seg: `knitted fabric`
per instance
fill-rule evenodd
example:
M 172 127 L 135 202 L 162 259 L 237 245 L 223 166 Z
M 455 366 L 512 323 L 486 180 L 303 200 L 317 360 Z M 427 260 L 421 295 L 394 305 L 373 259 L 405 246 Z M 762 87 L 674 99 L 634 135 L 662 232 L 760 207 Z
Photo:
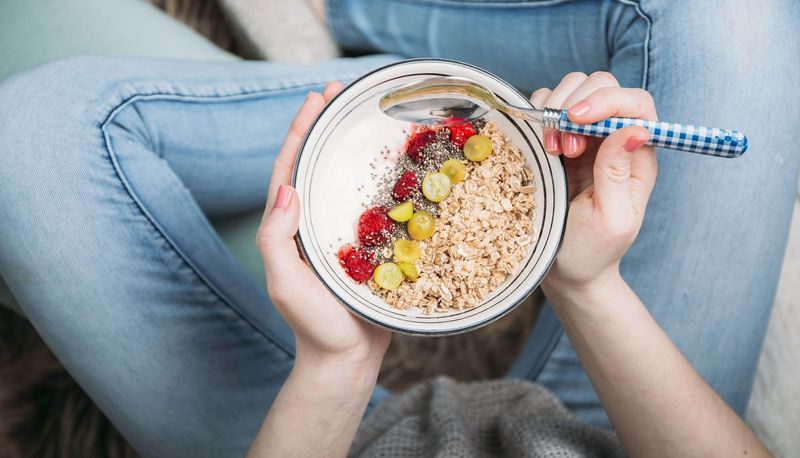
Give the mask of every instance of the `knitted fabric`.
M 550 392 L 541 386 L 527 381 L 510 379 L 469 383 L 459 383 L 448 378 L 440 377 L 417 385 L 384 401 L 362 424 L 349 453 L 353 457 L 421 457 L 436 456 L 459 457 L 584 457 L 622 457 L 624 453 L 615 435 L 611 432 L 583 424 L 562 405 Z

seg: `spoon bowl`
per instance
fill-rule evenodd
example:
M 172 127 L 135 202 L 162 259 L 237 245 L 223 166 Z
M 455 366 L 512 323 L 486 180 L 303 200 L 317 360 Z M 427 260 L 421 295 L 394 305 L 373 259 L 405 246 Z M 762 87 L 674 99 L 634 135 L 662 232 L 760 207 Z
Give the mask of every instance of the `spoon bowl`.
M 441 125 L 446 123 L 448 119 L 455 118 L 471 121 L 486 115 L 491 109 L 500 109 L 501 105 L 492 92 L 477 83 L 463 78 L 453 77 L 437 77 L 405 85 L 388 92 L 379 100 L 379 108 L 388 115 L 399 120 L 415 123 L 433 125 Z

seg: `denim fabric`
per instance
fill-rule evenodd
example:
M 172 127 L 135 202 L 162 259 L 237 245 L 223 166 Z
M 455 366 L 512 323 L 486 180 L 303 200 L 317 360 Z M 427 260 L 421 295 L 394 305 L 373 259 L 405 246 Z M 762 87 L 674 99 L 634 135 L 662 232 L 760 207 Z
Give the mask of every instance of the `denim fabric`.
M 777 283 L 790 220 L 800 158 L 795 145 L 794 123 L 800 116 L 800 95 L 794 82 L 800 71 L 800 33 L 794 25 L 800 20 L 800 9 L 792 2 L 626 0 L 608 1 L 568 0 L 558 1 L 384 0 L 329 0 L 330 21 L 340 41 L 354 49 L 419 56 L 441 56 L 466 60 L 490 70 L 525 90 L 554 86 L 566 72 L 610 70 L 623 86 L 642 86 L 651 92 L 662 120 L 741 129 L 750 135 L 750 149 L 742 159 L 722 160 L 664 150 L 658 152 L 659 176 L 639 238 L 622 261 L 622 274 L 647 305 L 651 313 L 708 383 L 741 415 L 747 403 Z M 510 376 L 533 378 L 554 391 L 579 417 L 595 425 L 611 426 L 566 337 L 558 332 L 558 324 L 548 306 Z
M 208 63 L 84 57 L 59 61 L 5 80 L 0 87 L 0 267 L 0 273 L 30 321 L 70 373 L 143 456 L 242 456 L 292 366 L 295 345 L 290 331 L 270 303 L 264 290 L 247 275 L 222 245 L 206 218 L 263 206 L 273 160 L 296 111 L 309 90 L 321 90 L 327 80 L 350 80 L 393 59 L 381 56 L 303 66 L 256 63 Z M 387 393 L 379 387 L 371 406 Z
M 306 93 L 332 79 L 346 81 L 398 58 L 384 55 L 301 66 L 249 62 L 201 63 L 133 59 L 79 58 L 57 62 L 0 82 L 0 272 L 20 306 L 58 358 L 143 456 L 234 456 L 243 454 L 293 363 L 293 338 L 260 286 L 248 278 L 219 241 L 207 219 L 263 206 L 272 161 L 293 115 Z M 798 12 L 789 2 L 752 2 L 513 1 L 329 0 L 328 11 L 336 37 L 351 49 L 410 56 L 440 56 L 464 60 L 487 68 L 527 91 L 555 84 L 567 71 L 611 70 L 624 86 L 644 86 L 654 94 L 661 119 L 742 129 L 750 135 L 751 149 L 742 159 L 724 160 L 659 150 L 660 175 L 641 234 L 623 262 L 623 274 L 683 352 L 712 386 L 741 414 L 747 400 L 781 264 L 800 160 L 793 150 L 793 121 L 800 118 L 800 103 L 791 83 L 798 72 Z M 595 424 L 608 425 L 603 410 L 550 309 L 546 308 L 511 374 L 541 381 L 582 418 Z M 371 406 L 388 394 L 379 387 Z

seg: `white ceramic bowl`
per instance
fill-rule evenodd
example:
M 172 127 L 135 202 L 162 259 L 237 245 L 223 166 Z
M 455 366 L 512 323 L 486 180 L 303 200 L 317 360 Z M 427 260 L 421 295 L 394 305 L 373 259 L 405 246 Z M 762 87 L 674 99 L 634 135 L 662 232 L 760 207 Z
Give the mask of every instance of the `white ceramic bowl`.
M 349 85 L 321 113 L 306 137 L 297 160 L 293 181 L 301 199 L 301 218 L 298 235 L 299 245 L 309 265 L 339 301 L 360 317 L 390 330 L 416 335 L 443 335 L 467 331 L 488 324 L 509 312 L 535 289 L 552 263 L 560 244 L 566 219 L 568 200 L 566 177 L 561 159 L 545 153 L 541 143 L 541 128 L 493 110 L 488 115 L 522 152 L 535 177 L 536 191 L 535 230 L 538 241 L 530 246 L 515 275 L 511 275 L 478 305 L 468 310 L 424 315 L 421 310 L 394 310 L 365 285 L 352 281 L 339 264 L 336 254 L 340 246 L 355 241 L 355 224 L 369 196 L 374 196 L 377 186 L 370 163 L 377 161 L 379 173 L 392 159 L 379 154 L 386 146 L 398 152 L 405 139 L 409 124 L 391 118 L 379 111 L 378 100 L 390 88 L 436 76 L 455 76 L 469 78 L 492 90 L 503 100 L 512 104 L 529 107 L 528 99 L 503 80 L 479 68 L 459 62 L 437 59 L 416 59 L 396 63 L 371 72 Z

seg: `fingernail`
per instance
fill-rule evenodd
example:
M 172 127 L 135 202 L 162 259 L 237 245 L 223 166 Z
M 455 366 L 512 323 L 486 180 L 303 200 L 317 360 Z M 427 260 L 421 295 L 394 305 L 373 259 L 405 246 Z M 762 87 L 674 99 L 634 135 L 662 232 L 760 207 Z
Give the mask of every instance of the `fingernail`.
M 276 198 L 274 203 L 273 208 L 278 208 L 283 209 L 287 208 L 290 201 L 291 195 L 289 191 L 289 187 L 286 185 L 280 185 L 278 189 Z
M 564 153 L 568 155 L 576 153 L 578 150 L 578 137 L 573 134 L 564 134 L 563 143 L 563 147 Z
M 586 114 L 590 111 L 590 105 L 587 101 L 582 101 L 571 107 L 568 111 L 571 115 L 576 116 L 582 116 Z
M 634 152 L 646 143 L 648 139 L 634 137 L 630 137 L 632 138 L 628 139 L 624 146 L 624 149 L 629 152 Z
M 549 152 L 555 152 L 559 150 L 559 140 L 557 131 L 551 130 L 547 130 L 545 133 L 545 149 Z

